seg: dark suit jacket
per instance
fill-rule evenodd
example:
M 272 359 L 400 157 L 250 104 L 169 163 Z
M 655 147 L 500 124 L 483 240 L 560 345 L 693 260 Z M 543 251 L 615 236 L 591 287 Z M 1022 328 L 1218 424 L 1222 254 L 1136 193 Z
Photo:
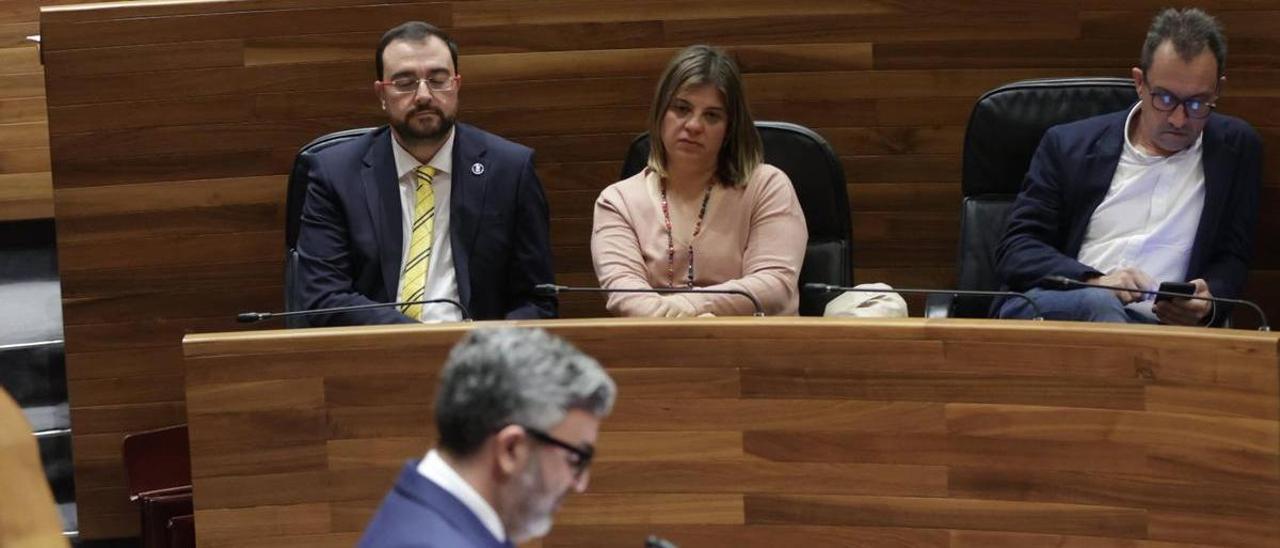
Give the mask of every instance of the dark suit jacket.
M 1012 207 L 1006 233 L 997 251 L 997 272 L 1011 289 L 1019 292 L 1033 287 L 1043 278 L 1054 274 L 1080 280 L 1102 274 L 1091 266 L 1076 261 L 1090 218 L 1110 187 L 1124 144 L 1124 128 L 1129 109 L 1053 127 L 1044 136 L 1032 160 L 1021 192 Z M 1261 142 L 1256 132 L 1245 122 L 1229 116 L 1212 114 L 1203 130 L 1202 155 L 1205 180 L 1204 204 L 1189 261 L 1187 279 L 1205 278 L 1213 296 L 1237 298 L 1243 287 L 1252 251 L 1257 216 L 1261 166 Z
M 456 124 L 450 199 L 450 241 L 460 300 L 476 319 L 527 319 L 555 317 L 556 299 L 532 294 L 535 284 L 553 283 L 547 203 L 541 184 L 533 170 L 532 150 L 465 124 Z M 302 303 L 305 310 L 396 301 L 403 248 L 402 212 L 390 130 L 384 127 L 313 155 L 307 167 L 309 183 L 301 218 L 298 245 Z M 312 316 L 312 325 L 412 323 L 394 307 L 372 310 Z
M 418 473 L 416 461 L 405 465 L 393 488 L 385 497 L 358 544 L 359 548 L 510 548 L 512 544 L 499 542 L 482 523 L 461 501 Z

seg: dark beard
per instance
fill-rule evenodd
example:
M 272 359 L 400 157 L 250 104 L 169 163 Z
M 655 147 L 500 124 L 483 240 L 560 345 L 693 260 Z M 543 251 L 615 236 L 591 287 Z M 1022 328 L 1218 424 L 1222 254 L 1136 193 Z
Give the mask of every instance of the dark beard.
M 432 109 L 440 121 L 435 130 L 420 131 L 407 121 L 422 110 L 416 110 L 408 114 L 404 119 L 391 121 L 391 125 L 407 146 L 412 144 L 435 143 L 439 142 L 448 136 L 454 125 L 454 119 L 447 116 L 440 110 Z

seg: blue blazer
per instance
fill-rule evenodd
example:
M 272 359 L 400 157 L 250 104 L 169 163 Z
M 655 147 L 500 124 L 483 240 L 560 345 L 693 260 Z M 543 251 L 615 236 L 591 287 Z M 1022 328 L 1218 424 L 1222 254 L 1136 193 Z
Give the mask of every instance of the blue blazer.
M 385 497 L 358 544 L 359 548 L 510 548 L 513 544 L 500 542 L 487 530 L 477 516 L 458 499 L 418 473 L 416 461 L 405 465 L 393 488 Z
M 1080 280 L 1103 273 L 1076 260 L 1090 219 L 1108 191 L 1124 145 L 1124 128 L 1129 109 L 1054 127 L 1046 132 L 1033 157 L 1021 191 L 1011 209 L 1006 233 L 996 252 L 996 271 L 1010 290 L 1023 291 L 1035 286 L 1045 276 L 1058 275 Z M 1252 253 L 1257 216 L 1262 159 L 1261 141 L 1254 129 L 1240 119 L 1214 113 L 1203 130 L 1202 155 L 1205 180 L 1204 205 L 1192 248 L 1187 273 L 1188 279 L 1204 278 L 1214 296 L 1236 298 L 1242 291 Z M 1215 324 L 1224 318 L 1214 317 Z
M 450 241 L 460 300 L 476 319 L 530 319 L 556 317 L 556 298 L 533 295 L 534 285 L 554 282 L 549 239 L 549 214 L 543 188 L 533 168 L 533 151 L 469 125 L 455 124 L 450 205 Z M 307 166 L 309 182 L 297 243 L 303 307 L 311 309 L 396 301 L 403 243 L 400 195 L 389 128 L 384 127 L 311 156 Z M 393 307 L 310 317 L 313 325 L 413 323 Z

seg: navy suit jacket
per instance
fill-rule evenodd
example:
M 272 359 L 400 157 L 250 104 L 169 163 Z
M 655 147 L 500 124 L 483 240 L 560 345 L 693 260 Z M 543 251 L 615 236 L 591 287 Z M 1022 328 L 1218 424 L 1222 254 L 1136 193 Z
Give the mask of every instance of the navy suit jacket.
M 416 462 L 409 462 L 402 470 L 393 488 L 385 497 L 358 544 L 359 548 L 510 548 L 513 544 L 500 542 L 488 531 L 478 517 L 458 499 L 418 473 Z
M 549 241 L 549 216 L 545 194 L 533 168 L 532 150 L 466 124 L 456 124 L 452 160 L 449 237 L 460 299 L 475 319 L 530 319 L 556 317 L 556 298 L 533 295 L 534 285 L 554 282 Z M 403 237 L 400 194 L 389 128 L 384 127 L 311 156 L 307 166 L 309 183 L 298 236 L 299 267 L 303 308 L 310 309 L 347 306 L 396 301 L 402 259 Z M 372 310 L 311 316 L 312 325 L 352 325 L 414 322 L 392 307 Z
M 1045 276 L 1056 275 L 1081 280 L 1104 273 L 1077 260 L 1090 219 L 1110 187 L 1125 142 L 1124 129 L 1129 109 L 1054 127 L 1046 132 L 1032 160 L 1021 191 L 1013 205 L 1004 239 L 996 251 L 997 273 L 1011 290 L 1022 291 L 1035 286 Z M 1205 181 L 1204 204 L 1189 259 L 1187 279 L 1203 278 L 1214 296 L 1236 298 L 1242 291 L 1252 253 L 1261 176 L 1261 142 L 1256 132 L 1240 119 L 1212 113 L 1203 131 L 1202 156 Z M 1214 317 L 1215 324 L 1224 318 Z

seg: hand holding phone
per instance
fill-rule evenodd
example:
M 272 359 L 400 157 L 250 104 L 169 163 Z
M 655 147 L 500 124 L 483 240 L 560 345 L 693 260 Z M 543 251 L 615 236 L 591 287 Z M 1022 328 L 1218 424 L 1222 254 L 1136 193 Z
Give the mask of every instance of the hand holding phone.
M 1163 293 L 1175 293 L 1190 296 L 1195 295 L 1196 287 L 1194 284 L 1187 282 L 1162 282 L 1157 290 Z M 1175 298 L 1164 295 L 1157 295 L 1155 301 L 1157 303 Z

